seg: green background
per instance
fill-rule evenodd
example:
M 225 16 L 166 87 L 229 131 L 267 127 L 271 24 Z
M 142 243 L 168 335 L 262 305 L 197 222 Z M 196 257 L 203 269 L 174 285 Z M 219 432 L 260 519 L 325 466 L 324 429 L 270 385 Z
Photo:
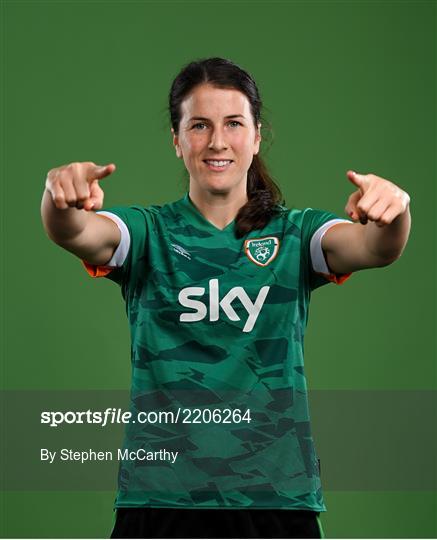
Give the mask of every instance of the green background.
M 73 161 L 93 161 L 99 164 L 116 163 L 117 171 L 100 183 L 105 191 L 105 206 L 128 204 L 159 204 L 180 198 L 186 188 L 184 171 L 172 148 L 166 104 L 170 84 L 182 65 L 194 59 L 212 56 L 228 57 L 249 71 L 257 82 L 265 106 L 264 125 L 272 124 L 272 134 L 264 130 L 265 159 L 282 189 L 288 206 L 322 208 L 344 215 L 344 205 L 354 188 L 345 176 L 348 169 L 375 174 L 395 182 L 411 195 L 412 229 L 408 246 L 400 260 L 389 267 L 359 272 L 341 287 L 329 285 L 314 292 L 305 344 L 307 376 L 311 390 L 436 390 L 435 340 L 435 148 L 436 7 L 434 2 L 345 2 L 241 1 L 199 2 L 63 1 L 41 2 L 3 1 L 2 96 L 2 274 L 2 383 L 5 390 L 126 389 L 130 381 L 128 325 L 119 288 L 107 280 L 93 280 L 86 275 L 77 259 L 48 240 L 41 224 L 40 202 L 48 170 Z M 435 492 L 344 492 L 324 490 L 328 512 L 321 515 L 326 537 L 436 537 Z M 4 492 L 2 500 L 4 537 L 108 537 L 112 527 L 113 492 L 44 492 Z M 23 391 L 23 407 L 32 407 Z M 317 426 L 317 410 L 310 411 Z

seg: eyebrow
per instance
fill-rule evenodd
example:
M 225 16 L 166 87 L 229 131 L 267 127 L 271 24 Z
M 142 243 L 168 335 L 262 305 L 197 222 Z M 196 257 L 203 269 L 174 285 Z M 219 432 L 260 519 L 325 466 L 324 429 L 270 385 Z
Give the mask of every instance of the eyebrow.
M 238 114 L 231 114 L 233 115 L 229 115 L 225 116 L 226 119 L 233 118 L 239 118 L 237 117 L 245 118 L 244 115 Z M 209 119 L 210 118 L 202 117 L 191 117 L 189 120 L 189 121 L 198 120 L 208 121 Z

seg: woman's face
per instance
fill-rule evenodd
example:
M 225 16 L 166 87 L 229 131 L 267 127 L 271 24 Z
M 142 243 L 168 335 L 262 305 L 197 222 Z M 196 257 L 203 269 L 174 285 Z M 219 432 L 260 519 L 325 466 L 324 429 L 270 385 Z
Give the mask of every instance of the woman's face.
M 207 84 L 200 84 L 181 103 L 181 119 L 177 136 L 172 128 L 174 146 L 178 157 L 183 159 L 190 176 L 190 188 L 194 182 L 197 188 L 212 193 L 221 193 L 236 192 L 242 188 L 246 189 L 247 173 L 254 155 L 258 153 L 261 138 L 260 133 L 261 124 L 255 129 L 249 101 L 245 94 L 235 89 L 220 89 Z M 218 163 L 217 160 L 225 160 L 227 163 Z

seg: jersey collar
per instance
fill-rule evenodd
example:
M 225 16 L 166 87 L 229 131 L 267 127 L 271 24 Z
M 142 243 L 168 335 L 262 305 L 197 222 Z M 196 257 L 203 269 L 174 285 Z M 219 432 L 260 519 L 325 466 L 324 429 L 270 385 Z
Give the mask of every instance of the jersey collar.
M 181 203 L 184 208 L 186 216 L 192 225 L 214 234 L 223 235 L 232 234 L 234 230 L 235 219 L 230 222 L 227 226 L 221 229 L 216 226 L 211 222 L 205 218 L 198 208 L 194 204 L 189 196 L 189 192 L 186 192 L 185 196 L 181 199 Z

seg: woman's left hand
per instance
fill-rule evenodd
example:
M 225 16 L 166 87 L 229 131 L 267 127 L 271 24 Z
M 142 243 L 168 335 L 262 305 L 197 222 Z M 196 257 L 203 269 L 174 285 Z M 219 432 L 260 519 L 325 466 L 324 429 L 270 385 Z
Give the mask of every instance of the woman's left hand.
M 350 170 L 346 172 L 348 179 L 359 189 L 351 194 L 345 208 L 346 213 L 355 221 L 359 220 L 362 224 L 366 224 L 368 220 L 374 222 L 378 227 L 383 227 L 391 223 L 397 217 L 405 212 L 410 202 L 410 198 L 408 194 L 392 182 L 372 174 L 361 175 Z

